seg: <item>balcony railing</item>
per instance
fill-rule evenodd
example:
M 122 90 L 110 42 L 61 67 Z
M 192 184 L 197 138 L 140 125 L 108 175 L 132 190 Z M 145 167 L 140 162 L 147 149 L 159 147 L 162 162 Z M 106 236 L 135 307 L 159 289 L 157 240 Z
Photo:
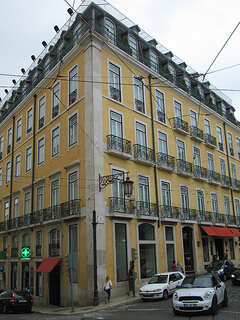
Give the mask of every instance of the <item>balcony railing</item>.
M 158 120 L 159 121 L 163 123 L 167 122 L 166 121 L 166 116 L 164 112 L 159 110 L 157 110 L 157 114 Z
M 211 222 L 212 220 L 212 212 L 206 211 L 202 211 L 198 210 L 198 217 L 201 223 L 202 222 Z
M 227 214 L 225 216 L 225 224 L 227 225 L 231 225 L 235 224 L 234 217 L 233 215 Z
M 208 171 L 207 169 L 197 165 L 193 165 L 193 172 L 195 177 L 201 179 L 207 179 L 208 175 Z
M 180 209 L 180 208 L 172 206 L 162 205 L 160 207 L 161 218 L 166 219 L 164 218 L 179 219 Z
M 0 223 L 0 232 L 15 229 L 22 228 L 42 224 L 46 222 L 63 219 L 80 214 L 80 202 L 79 198 L 74 200 L 68 201 L 59 205 L 47 208 L 28 214 L 1 222 Z
M 115 197 L 110 197 L 109 200 L 109 211 L 112 212 L 125 213 L 130 214 L 134 214 L 135 210 L 135 202 L 136 201 L 127 199 Z
M 49 244 L 49 256 L 51 257 L 60 256 L 60 243 L 52 243 L 54 244 Z
M 177 163 L 177 169 L 178 173 L 184 173 L 188 175 L 191 175 L 192 173 L 192 163 L 186 161 L 181 159 L 177 159 L 176 161 Z
M 212 212 L 212 219 L 214 223 L 219 223 L 224 224 L 225 222 L 225 214 L 218 213 L 214 212 L 213 214 Z
M 142 201 L 137 201 L 136 204 L 136 208 L 137 214 L 141 215 L 150 216 L 156 216 L 157 218 L 157 205 L 155 203 L 151 203 Z
M 131 154 L 131 141 L 124 139 L 123 138 L 112 135 L 108 135 L 107 138 L 107 149 L 112 149 L 129 154 L 130 156 Z
M 110 85 L 110 98 L 115 100 L 119 102 L 121 102 L 121 91 L 118 89 Z
M 188 123 L 180 118 L 179 117 L 175 117 L 174 120 L 174 127 L 175 129 L 179 129 L 186 132 L 187 133 L 189 132 Z
M 236 179 L 232 179 L 232 187 L 236 189 L 240 189 L 240 181 Z
M 215 137 L 208 133 L 205 133 L 205 143 L 209 145 L 210 146 L 216 147 L 216 137 Z
M 229 177 L 225 175 L 221 175 L 221 186 L 226 187 L 230 187 L 230 178 Z
M 208 181 L 211 182 L 219 184 L 221 183 L 221 178 L 220 174 L 214 171 L 210 170 L 208 170 Z
M 197 219 L 197 210 L 195 209 L 185 208 L 181 208 L 181 217 L 183 220 L 196 221 Z
M 175 159 L 174 157 L 161 152 L 160 152 L 158 153 L 157 154 L 157 164 L 162 167 L 164 166 L 165 167 L 170 168 L 168 169 L 173 170 L 175 167 Z
M 199 129 L 199 128 L 194 126 L 190 126 L 190 132 L 191 136 L 196 138 L 199 139 L 203 140 L 203 130 Z
M 142 160 L 149 161 L 153 162 L 154 160 L 154 153 L 153 149 L 148 148 L 139 144 L 135 144 L 134 147 L 134 157 Z
M 240 226 L 240 216 L 236 215 L 236 225 L 239 226 Z

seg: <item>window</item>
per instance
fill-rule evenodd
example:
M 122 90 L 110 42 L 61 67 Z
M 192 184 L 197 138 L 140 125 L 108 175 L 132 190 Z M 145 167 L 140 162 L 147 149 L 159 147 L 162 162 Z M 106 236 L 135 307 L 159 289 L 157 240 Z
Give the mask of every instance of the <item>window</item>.
M 49 255 L 52 256 L 59 256 L 60 254 L 60 231 L 55 229 L 50 233 L 50 238 Z
M 77 176 L 78 178 L 77 172 L 72 172 L 74 173 L 69 174 L 69 199 L 70 201 L 78 199 L 78 191 Z
M 27 112 L 27 134 L 31 132 L 32 131 L 33 115 L 33 110 L 31 107 Z
M 190 121 L 191 127 L 196 128 L 198 128 L 197 119 L 197 113 L 195 111 L 191 110 L 190 111 Z
M 240 217 L 240 200 L 239 199 L 235 199 L 235 210 L 236 218 L 238 219 L 237 224 L 238 226 L 240 219 L 239 221 Z
M 31 210 L 30 209 L 30 198 L 31 200 L 30 192 L 26 192 L 24 196 L 24 214 L 30 214 Z
M 116 66 L 111 63 L 109 63 L 109 71 L 110 85 L 109 83 L 110 98 L 115 100 L 121 102 L 121 94 L 120 75 L 120 68 Z
M 59 114 L 60 106 L 60 83 L 58 83 L 53 87 L 52 92 L 52 118 L 54 118 Z
M 146 126 L 138 122 L 136 122 L 136 138 L 137 144 L 141 146 L 146 147 L 147 143 L 146 142 Z
M 216 127 L 217 135 L 218 147 L 220 151 L 224 151 L 223 142 L 222 134 L 222 130 L 221 127 L 217 126 Z
M 175 250 L 174 233 L 174 228 L 169 226 L 165 226 L 165 241 L 166 245 L 167 261 L 167 269 L 168 271 L 172 271 L 172 267 L 171 269 L 172 264 L 175 259 Z
M 207 135 L 211 135 L 211 131 L 210 122 L 208 119 L 204 119 L 204 124 L 205 134 Z
M 31 171 L 32 161 L 32 148 L 31 146 L 27 148 L 26 151 L 26 171 L 27 173 L 30 169 Z
M 129 45 L 131 49 L 131 53 L 133 58 L 138 59 L 138 45 L 137 41 L 133 36 L 129 35 L 128 37 Z
M 7 253 L 8 243 L 8 237 L 3 237 L 3 252 L 6 253 Z
M 115 27 L 114 23 L 110 20 L 109 19 L 105 19 L 105 35 L 108 40 L 112 43 L 114 44 L 115 42 Z
M 116 112 L 110 111 L 111 130 L 111 134 L 116 137 L 121 138 L 122 138 L 123 134 L 122 133 L 122 116 Z M 122 141 L 121 142 L 122 144 Z
M 2 160 L 3 156 L 3 149 L 4 137 L 3 134 L 0 138 L 0 160 Z
M 166 134 L 159 131 L 158 134 L 158 149 L 161 154 L 166 155 L 168 154 L 167 141 L 167 136 Z
M 168 69 L 171 75 L 172 75 L 173 81 L 174 83 L 176 80 L 176 71 L 174 66 L 170 64 L 168 65 Z
M 6 183 L 7 185 L 10 181 L 11 173 L 11 162 L 10 161 L 6 163 Z
M 165 115 L 164 97 L 164 94 L 161 92 L 157 90 L 156 89 L 155 102 L 156 104 L 157 118 L 159 121 L 164 123 L 166 122 Z
M 36 202 L 37 211 L 40 211 L 44 209 L 44 187 L 42 186 L 40 187 L 38 187 L 37 190 L 37 204 Z
M 229 131 L 227 134 L 228 140 L 229 150 L 230 156 L 234 157 L 234 153 L 233 140 L 232 135 Z
M 81 35 L 81 31 L 82 25 L 81 23 L 78 23 L 74 29 L 73 34 L 74 40 L 74 44 L 76 43 L 79 38 L 80 40 Z
M 45 61 L 44 64 L 45 74 L 46 74 L 50 71 L 51 65 L 51 64 L 50 61 L 51 63 L 50 59 L 51 61 L 50 56 L 48 56 Z
M 185 146 L 184 141 L 180 140 L 177 140 L 177 155 L 179 160 L 181 160 L 186 161 L 185 150 Z
M 13 218 L 15 218 L 19 216 L 19 197 L 15 197 L 13 201 Z
M 222 158 L 220 158 L 220 172 L 222 177 L 225 178 L 226 176 L 226 171 L 225 160 Z
M 69 228 L 69 251 L 72 255 L 72 262 L 73 268 L 72 272 L 73 282 L 76 283 L 78 282 L 78 272 L 79 268 L 78 259 L 78 234 L 77 225 L 70 225 Z
M 7 221 L 9 218 L 9 201 L 5 201 L 4 204 L 4 221 Z
M 69 146 L 70 146 L 76 143 L 78 138 L 77 121 L 77 114 L 73 115 L 73 116 L 69 118 Z
M 30 248 L 30 238 L 29 234 L 25 234 L 24 236 L 23 234 L 22 241 L 22 248 L 26 247 Z
M 180 103 L 176 101 L 174 101 L 174 114 L 176 118 L 181 119 L 182 119 L 182 107 Z
M 240 161 L 240 140 L 237 136 L 236 138 L 236 142 L 237 148 L 238 158 Z
M 197 190 L 197 206 L 199 215 L 202 216 L 203 213 L 204 215 L 205 211 L 204 196 L 204 194 L 202 190 Z
M 113 197 L 118 199 L 114 200 L 116 201 L 122 199 L 122 203 L 123 202 L 124 194 L 124 190 L 123 183 L 124 175 L 123 171 L 113 169 L 112 172 L 113 175 L 119 175 L 117 179 L 113 184 L 112 191 L 113 189 Z
M 15 164 L 15 178 L 20 177 L 20 170 L 21 160 L 21 156 L 19 153 L 16 157 Z
M 226 216 L 230 216 L 230 207 L 229 198 L 228 196 L 224 196 L 223 198 L 224 202 L 224 211 Z
M 142 206 L 147 209 L 148 207 L 149 209 L 149 181 L 147 177 L 139 176 L 138 179 L 139 197 L 139 201 L 141 202 L 141 206 Z
M 77 101 L 77 97 L 78 79 L 77 66 L 75 66 L 69 73 L 69 105 L 71 105 L 75 102 Z
M 39 113 L 38 124 L 38 128 L 40 129 L 44 126 L 45 120 L 45 96 L 43 97 L 39 100 Z
M 152 277 L 156 272 L 156 248 L 155 233 L 155 229 L 152 225 L 145 223 L 139 225 L 138 229 L 139 237 L 139 253 L 140 269 L 141 279 L 148 278 Z
M 59 154 L 59 150 L 60 144 L 59 146 L 60 140 L 60 136 L 59 138 L 60 132 L 59 127 L 58 127 L 52 131 L 52 156 L 54 156 L 58 154 Z
M 38 165 L 42 164 L 43 162 L 44 164 L 45 150 L 45 139 L 44 137 L 38 140 Z
M 16 142 L 19 142 L 21 140 L 22 126 L 22 120 L 21 118 L 17 120 L 16 129 Z
M 150 68 L 155 71 L 158 72 L 158 57 L 156 53 L 154 51 L 150 50 Z
M 171 198 L 170 183 L 165 182 L 161 182 L 161 186 L 162 202 L 163 210 L 168 208 L 171 207 Z
M 12 138 L 12 127 L 8 129 L 7 136 L 7 154 L 9 154 L 11 152 Z
M 211 175 L 213 174 L 214 176 L 215 169 L 214 162 L 214 158 L 213 154 L 209 153 L 207 153 L 208 166 L 209 174 Z
M 210 262 L 209 247 L 208 238 L 203 237 L 202 240 L 203 254 L 203 258 L 204 262 Z
M 36 234 L 36 256 L 41 256 L 42 254 L 42 231 L 37 231 Z
M 217 194 L 213 193 L 211 193 L 211 197 L 212 211 L 214 220 L 216 221 L 219 213 L 218 202 Z
M 127 235 L 126 224 L 122 223 L 115 223 L 115 238 L 116 258 L 116 262 L 117 278 L 117 282 L 119 282 L 127 280 L 128 269 L 127 248 Z
M 135 105 L 135 109 L 140 112 L 145 113 L 144 99 L 143 90 L 143 85 L 142 81 L 136 78 L 134 78 L 134 89 Z
M 58 180 L 54 180 L 51 184 L 51 206 L 53 207 L 59 204 L 59 182 Z
M 199 171 L 199 175 L 200 173 L 201 161 L 200 148 L 194 146 L 193 149 L 193 160 L 195 173 Z
M 229 243 L 230 253 L 230 258 L 231 260 L 235 260 L 235 255 L 234 244 L 234 240 L 233 239 L 229 239 Z
M 236 184 L 237 180 L 237 176 L 236 165 L 233 163 L 231 163 L 231 174 L 233 182 L 233 186 L 235 181 Z
M 0 167 L 0 187 L 2 187 L 2 167 Z
M 189 199 L 188 188 L 185 186 L 180 186 L 180 190 L 181 204 L 181 212 L 184 219 L 188 219 L 190 218 L 189 215 Z

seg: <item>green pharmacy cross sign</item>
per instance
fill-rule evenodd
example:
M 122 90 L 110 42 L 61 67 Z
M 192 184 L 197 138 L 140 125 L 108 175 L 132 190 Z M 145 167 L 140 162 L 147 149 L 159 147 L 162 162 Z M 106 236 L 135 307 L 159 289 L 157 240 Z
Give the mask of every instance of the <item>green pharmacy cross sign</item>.
M 21 252 L 21 259 L 26 259 L 24 260 L 29 259 L 30 259 L 31 251 L 28 247 L 26 247 L 22 249 Z

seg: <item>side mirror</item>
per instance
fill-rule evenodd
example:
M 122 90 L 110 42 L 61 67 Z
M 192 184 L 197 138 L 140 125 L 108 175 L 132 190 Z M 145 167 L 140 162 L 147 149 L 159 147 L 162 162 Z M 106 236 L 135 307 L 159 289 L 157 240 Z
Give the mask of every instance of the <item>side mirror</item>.
M 215 287 L 220 288 L 221 288 L 221 284 L 219 284 Z

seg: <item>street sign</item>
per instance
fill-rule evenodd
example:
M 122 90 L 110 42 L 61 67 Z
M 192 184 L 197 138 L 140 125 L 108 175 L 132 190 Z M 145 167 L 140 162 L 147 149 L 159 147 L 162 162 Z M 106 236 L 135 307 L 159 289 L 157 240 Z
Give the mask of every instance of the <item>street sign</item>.
M 0 272 L 3 273 L 4 271 L 4 265 L 0 265 Z

